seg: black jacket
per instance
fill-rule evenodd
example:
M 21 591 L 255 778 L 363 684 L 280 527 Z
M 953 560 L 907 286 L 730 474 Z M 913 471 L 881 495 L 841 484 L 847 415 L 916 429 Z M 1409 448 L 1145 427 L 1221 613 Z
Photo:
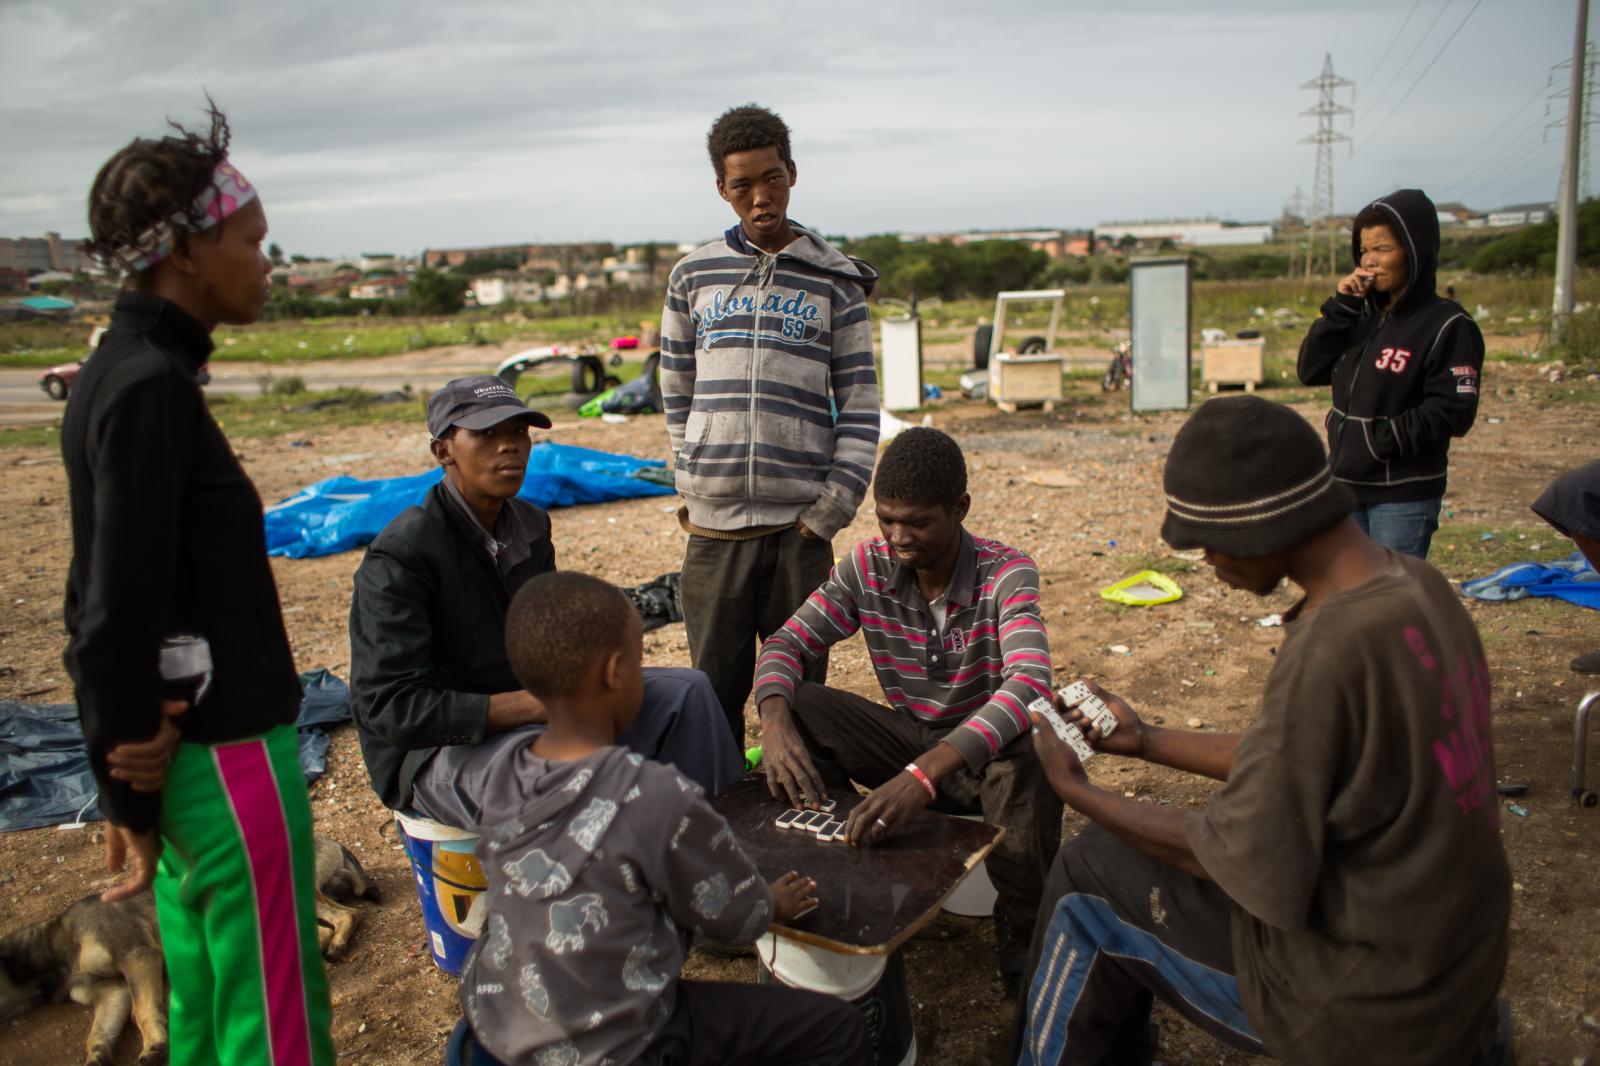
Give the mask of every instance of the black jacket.
M 527 557 L 503 578 L 483 545 L 483 532 L 446 497 L 442 484 L 433 486 L 422 504 L 401 513 L 373 540 L 355 575 L 350 617 L 352 704 L 363 755 L 376 792 L 389 809 L 406 809 L 417 769 L 443 745 L 480 743 L 485 737 L 489 695 L 522 689 L 508 663 L 503 622 L 512 596 L 528 579 L 556 568 L 548 514 L 515 497 L 504 505 L 521 509 L 542 532 Z
M 158 651 L 162 638 L 181 633 L 203 635 L 210 643 L 214 666 L 213 685 L 198 705 L 176 720 L 186 742 L 216 743 L 256 736 L 296 718 L 301 697 L 266 550 L 261 501 L 206 406 L 195 376 L 213 349 L 206 327 L 175 305 L 156 297 L 124 292 L 117 300 L 111 326 L 75 382 L 62 427 L 62 450 L 68 479 L 73 543 L 64 612 L 69 639 L 64 660 L 72 678 L 102 808 L 111 822 L 142 832 L 156 825 L 160 796 L 135 792 L 109 778 L 105 754 L 120 741 L 149 739 L 160 725 Z
M 1298 353 L 1298 375 L 1302 385 L 1332 384 L 1332 408 L 1325 421 L 1334 476 L 1348 485 L 1363 504 L 1433 499 L 1445 494 L 1449 441 L 1470 431 L 1477 411 L 1484 344 L 1476 323 L 1457 303 L 1440 297 L 1434 292 L 1439 241 L 1438 217 L 1431 201 L 1420 190 L 1402 190 L 1373 202 L 1405 247 L 1411 280 L 1392 308 L 1384 295 L 1371 290 L 1365 297 L 1335 295 L 1322 306 L 1322 316 L 1311 328 Z M 1353 254 L 1360 261 L 1359 230 L 1352 229 Z

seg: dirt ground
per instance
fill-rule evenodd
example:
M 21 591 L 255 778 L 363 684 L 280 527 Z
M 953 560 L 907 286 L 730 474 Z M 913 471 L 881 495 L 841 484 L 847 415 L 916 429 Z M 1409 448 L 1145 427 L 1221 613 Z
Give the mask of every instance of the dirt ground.
M 1007 415 L 961 400 L 933 409 L 934 424 L 955 433 L 968 453 L 974 502 L 969 528 L 1033 552 L 1043 577 L 1043 602 L 1058 679 L 1092 677 L 1158 722 L 1234 731 L 1248 724 L 1283 631 L 1256 622 L 1292 605 L 1287 590 L 1260 600 L 1220 585 L 1203 565 L 1189 570 L 1159 542 L 1161 464 L 1183 415 L 1131 417 L 1124 400 L 1083 389 L 1054 412 Z M 1581 691 L 1566 662 L 1596 645 L 1600 619 L 1569 604 L 1469 605 L 1485 637 L 1493 672 L 1499 777 L 1529 783 L 1524 817 L 1505 813 L 1502 827 L 1516 882 L 1508 981 L 1522 1063 L 1566 1063 L 1597 1055 L 1591 1017 L 1600 1006 L 1599 811 L 1577 809 L 1568 800 L 1572 709 Z M 312 792 L 317 825 L 353 849 L 386 893 L 382 905 L 362 905 L 363 921 L 348 957 L 329 967 L 339 1058 L 352 1063 L 435 1064 L 459 1011 L 455 981 L 435 969 L 425 950 L 415 895 L 387 814 L 368 786 L 352 728 L 334 735 L 327 775 Z M 1556 473 L 1595 456 L 1596 405 L 1536 405 L 1533 369 L 1495 364 L 1475 431 L 1456 445 L 1444 531 L 1460 523 L 1521 531 L 1532 557 L 1547 558 L 1570 551 L 1526 507 Z M 66 487 L 57 456 L 43 449 L 1 451 L 0 571 L 0 698 L 70 702 L 72 689 L 61 668 L 60 603 L 69 550 Z M 1003 1062 L 1011 1008 L 993 974 L 993 936 L 986 923 L 950 921 L 951 939 L 913 941 L 907 960 L 921 1062 L 957 1066 Z M 630 585 L 678 568 L 684 543 L 668 497 L 557 511 L 553 516 L 559 564 Z M 416 472 L 429 462 L 421 425 L 362 427 L 318 436 L 244 441 L 242 460 L 268 501 L 337 472 L 371 477 Z M 0 835 L 0 931 L 45 918 L 105 879 L 98 832 L 46 829 Z M 347 675 L 347 593 L 359 551 L 326 559 L 273 562 L 298 665 Z M 88 1011 L 63 1004 L 0 1025 L 0 1064 L 79 1061 Z M 1166 770 L 1105 757 L 1089 771 L 1096 782 L 1148 802 L 1189 806 L 1203 804 L 1209 785 Z M 560 416 L 553 440 L 664 458 L 668 441 L 658 417 L 608 425 Z M 1177 567 L 1184 599 L 1156 608 L 1124 609 L 1101 601 L 1099 589 L 1158 560 Z M 1163 1013 L 1160 1057 L 1165 1063 L 1249 1062 Z M 878 695 L 859 641 L 835 652 L 831 682 L 873 696 Z M 1490 572 L 1473 538 L 1435 553 L 1435 563 L 1456 580 Z M 656 665 L 688 664 L 683 627 L 674 625 L 647 636 L 647 661 Z M 752 980 L 754 962 L 709 963 L 695 958 L 690 974 Z M 869 503 L 837 546 L 875 534 Z M 129 1034 L 117 1062 L 132 1063 L 137 1041 Z M 1320 403 L 1300 411 L 1320 422 Z

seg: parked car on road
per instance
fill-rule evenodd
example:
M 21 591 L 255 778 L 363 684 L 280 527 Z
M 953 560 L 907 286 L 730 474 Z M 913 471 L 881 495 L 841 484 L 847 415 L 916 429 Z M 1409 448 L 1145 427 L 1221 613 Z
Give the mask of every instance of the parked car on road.
M 96 327 L 90 334 L 88 345 L 89 351 L 82 359 L 50 367 L 40 376 L 39 383 L 42 390 L 54 400 L 66 400 L 82 364 L 96 349 L 105 331 L 103 327 Z
M 39 380 L 40 387 L 53 399 L 60 400 L 66 399 L 82 364 L 81 360 L 56 365 L 46 370 Z

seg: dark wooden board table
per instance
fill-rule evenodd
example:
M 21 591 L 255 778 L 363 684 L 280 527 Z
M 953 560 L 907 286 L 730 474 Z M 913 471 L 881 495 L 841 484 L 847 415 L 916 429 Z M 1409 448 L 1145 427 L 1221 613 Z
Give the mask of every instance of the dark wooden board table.
M 881 845 L 853 847 L 842 841 L 822 841 L 806 830 L 778 829 L 773 823 L 790 805 L 770 796 L 763 776 L 747 776 L 711 804 L 728 822 L 739 843 L 769 882 L 792 870 L 817 881 L 820 906 L 786 926 L 774 925 L 772 933 L 850 955 L 889 955 L 936 916 L 943 901 L 998 842 L 1005 830 L 977 822 L 921 810 Z M 833 816 L 842 820 L 864 798 L 852 792 L 836 792 Z

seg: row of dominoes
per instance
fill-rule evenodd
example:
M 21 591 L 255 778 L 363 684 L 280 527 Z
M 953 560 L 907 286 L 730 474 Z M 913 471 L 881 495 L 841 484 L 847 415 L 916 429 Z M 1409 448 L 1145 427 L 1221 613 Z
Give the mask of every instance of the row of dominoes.
M 1108 737 L 1115 731 L 1117 724 L 1115 715 L 1101 698 L 1094 694 L 1086 682 L 1078 681 L 1060 690 L 1059 695 L 1065 705 L 1076 707 L 1088 718 L 1098 730 L 1101 739 Z
M 843 841 L 845 837 L 845 821 L 833 817 L 828 811 L 803 811 L 791 808 L 775 820 L 775 826 L 780 829 L 801 829 L 815 834 L 819 840 L 830 841 Z M 833 801 L 828 801 L 825 805 L 831 808 Z

